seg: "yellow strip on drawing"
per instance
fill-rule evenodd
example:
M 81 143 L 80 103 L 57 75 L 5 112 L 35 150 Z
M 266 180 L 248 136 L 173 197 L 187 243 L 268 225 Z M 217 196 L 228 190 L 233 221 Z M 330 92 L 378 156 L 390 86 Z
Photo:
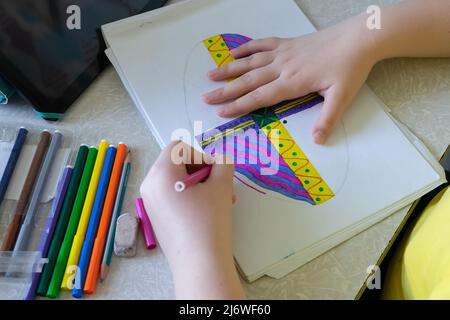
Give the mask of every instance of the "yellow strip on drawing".
M 329 200 L 335 196 L 331 189 L 320 175 L 311 162 L 302 150 L 297 144 L 281 121 L 276 121 L 266 126 L 262 129 L 275 147 L 278 152 L 288 165 L 295 175 L 301 182 L 308 193 L 311 197 L 315 204 L 321 204 Z
M 316 205 L 324 203 L 335 196 L 331 189 L 320 175 L 306 155 L 297 144 L 288 131 L 280 121 L 276 121 L 266 126 L 262 129 L 275 147 L 277 151 L 297 177 Z M 226 65 L 236 60 L 231 55 L 229 48 L 221 35 L 217 35 L 204 40 L 204 44 L 218 67 Z M 274 110 L 275 114 L 281 113 L 302 103 L 305 103 L 316 98 L 317 94 L 313 93 L 290 102 Z M 201 142 L 203 147 L 228 133 L 225 132 Z M 241 129 L 253 124 L 255 121 L 250 121 L 240 125 Z M 276 137 L 272 136 L 276 133 Z
M 215 62 L 219 68 L 236 60 L 231 56 L 230 51 L 223 38 L 221 35 L 218 35 L 207 39 L 203 41 L 205 45 Z

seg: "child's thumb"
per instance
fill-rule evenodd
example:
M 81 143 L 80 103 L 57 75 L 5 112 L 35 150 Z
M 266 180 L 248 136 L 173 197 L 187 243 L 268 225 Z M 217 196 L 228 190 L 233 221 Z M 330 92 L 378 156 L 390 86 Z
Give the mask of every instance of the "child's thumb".
M 315 124 L 313 130 L 313 136 L 315 143 L 320 144 L 324 144 L 333 130 L 336 125 L 342 116 L 346 108 L 350 101 L 347 94 L 345 94 L 343 90 L 335 86 L 334 86 L 327 89 L 324 95 L 325 100 L 321 114 L 318 120 Z

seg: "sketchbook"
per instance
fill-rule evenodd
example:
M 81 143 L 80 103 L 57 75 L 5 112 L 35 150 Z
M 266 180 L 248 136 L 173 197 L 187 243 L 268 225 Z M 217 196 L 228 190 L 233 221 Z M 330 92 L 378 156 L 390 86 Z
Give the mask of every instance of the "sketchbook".
M 315 93 L 259 110 L 235 119 L 224 119 L 216 115 L 216 107 L 207 106 L 201 99 L 203 93 L 221 87 L 225 83 L 214 83 L 206 77 L 206 71 L 231 62 L 230 50 L 254 39 L 273 36 L 290 37 L 315 32 L 315 29 L 293 0 L 191 0 L 103 26 L 102 30 L 108 48 L 106 52 L 135 103 L 162 148 L 181 132 L 184 139 L 197 148 L 208 153 L 225 152 L 236 159 L 235 191 L 238 200 L 235 206 L 233 219 L 234 255 L 238 268 L 245 279 L 252 281 L 264 275 L 280 278 L 397 211 L 444 182 L 444 172 L 438 163 L 416 138 L 390 116 L 382 102 L 365 86 L 346 113 L 325 146 L 315 145 L 311 137 L 312 127 L 323 106 L 323 98 Z

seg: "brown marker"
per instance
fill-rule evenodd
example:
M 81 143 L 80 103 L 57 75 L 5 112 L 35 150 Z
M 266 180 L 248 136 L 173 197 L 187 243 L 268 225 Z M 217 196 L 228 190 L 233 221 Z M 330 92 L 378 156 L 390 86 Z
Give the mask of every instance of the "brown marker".
M 9 225 L 4 239 L 2 244 L 1 251 L 9 251 L 13 250 L 14 246 L 20 227 L 32 190 L 40 170 L 43 161 L 51 140 L 51 134 L 45 129 L 40 135 L 40 139 L 30 167 L 15 210 L 13 218 Z

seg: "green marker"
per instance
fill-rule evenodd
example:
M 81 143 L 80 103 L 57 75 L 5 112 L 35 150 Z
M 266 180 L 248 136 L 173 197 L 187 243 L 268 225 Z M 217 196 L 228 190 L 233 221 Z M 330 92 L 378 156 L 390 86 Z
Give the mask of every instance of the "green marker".
M 51 242 L 48 254 L 48 263 L 44 265 L 36 295 L 42 296 L 46 296 L 48 288 L 62 241 L 67 227 L 70 215 L 80 182 L 84 168 L 88 152 L 88 146 L 82 145 L 79 150 L 73 171 L 60 215 L 57 224 L 52 241 Z
M 61 246 L 57 260 L 50 283 L 47 293 L 47 298 L 56 298 L 60 292 L 61 284 L 66 268 L 71 248 L 76 232 L 87 193 L 95 163 L 98 152 L 96 148 L 90 146 L 86 162 L 81 180 L 70 217 L 64 239 Z

